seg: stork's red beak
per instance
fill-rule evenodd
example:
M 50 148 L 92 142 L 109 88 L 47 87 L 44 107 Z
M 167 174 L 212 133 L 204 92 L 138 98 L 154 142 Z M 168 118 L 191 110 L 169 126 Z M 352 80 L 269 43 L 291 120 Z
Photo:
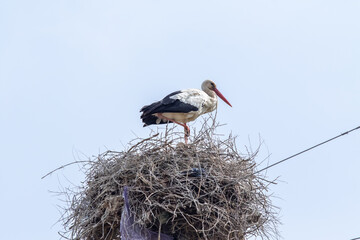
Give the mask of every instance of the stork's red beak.
M 214 91 L 217 95 L 218 96 L 226 103 L 231 107 L 233 106 L 228 102 L 228 101 L 221 93 L 217 88 L 214 88 Z

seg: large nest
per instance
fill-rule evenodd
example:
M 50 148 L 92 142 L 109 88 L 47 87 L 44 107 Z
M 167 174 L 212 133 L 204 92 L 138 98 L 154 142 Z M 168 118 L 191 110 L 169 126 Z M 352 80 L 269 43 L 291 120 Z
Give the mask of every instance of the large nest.
M 68 239 L 95 240 L 105 240 L 120 239 L 120 220 L 124 202 L 122 194 L 125 186 L 129 186 L 129 202 L 137 223 L 152 231 L 158 232 L 161 224 L 161 232 L 172 236 L 176 239 L 206 239 L 210 240 L 221 239 L 243 239 L 252 236 L 258 236 L 262 238 L 269 238 L 276 235 L 276 214 L 267 193 L 268 186 L 271 182 L 267 181 L 258 174 L 254 174 L 256 165 L 254 159 L 255 154 L 240 155 L 237 151 L 234 138 L 230 136 L 224 140 L 220 140 L 214 133 L 215 126 L 208 126 L 205 121 L 203 128 L 191 138 L 190 144 L 186 145 L 182 144 L 179 134 L 170 129 L 163 134 L 156 134 L 146 139 L 137 139 L 137 143 L 131 144 L 129 150 L 120 152 L 108 151 L 89 161 L 85 168 L 86 180 L 76 193 L 66 193 L 72 195 L 63 217 L 65 232 L 61 235 Z

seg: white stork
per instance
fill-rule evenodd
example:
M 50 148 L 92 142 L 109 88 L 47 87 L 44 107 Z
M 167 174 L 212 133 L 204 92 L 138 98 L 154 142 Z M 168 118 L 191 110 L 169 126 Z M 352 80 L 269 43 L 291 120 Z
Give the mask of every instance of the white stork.
M 154 124 L 164 124 L 170 122 L 178 124 L 184 127 L 185 133 L 185 142 L 187 145 L 187 139 L 190 134 L 190 130 L 186 123 L 194 120 L 203 114 L 214 111 L 217 107 L 217 99 L 216 95 L 220 97 L 224 102 L 231 106 L 231 105 L 216 87 L 215 83 L 210 80 L 205 80 L 202 84 L 202 91 L 197 89 L 189 89 L 173 92 L 161 100 L 145 106 L 139 111 L 142 112 L 141 118 L 145 126 L 143 127 Z

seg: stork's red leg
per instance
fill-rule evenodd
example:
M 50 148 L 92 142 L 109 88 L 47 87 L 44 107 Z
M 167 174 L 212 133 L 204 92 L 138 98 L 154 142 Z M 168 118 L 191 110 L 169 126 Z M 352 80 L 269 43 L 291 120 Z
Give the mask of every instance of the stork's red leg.
M 184 139 L 185 137 L 185 144 L 189 143 L 188 142 L 188 138 L 190 135 L 190 129 L 186 124 L 185 122 L 184 126 L 184 130 L 185 134 Z
M 184 123 L 184 128 L 185 136 L 189 137 L 190 135 L 190 128 L 185 124 Z
M 160 113 L 156 113 L 155 115 L 159 118 L 165 120 L 167 120 L 171 122 L 175 123 L 184 127 L 185 137 L 185 143 L 187 144 L 188 137 L 190 136 L 190 129 L 186 124 L 185 122 L 184 124 L 176 121 L 172 119 L 168 118 L 164 116 Z

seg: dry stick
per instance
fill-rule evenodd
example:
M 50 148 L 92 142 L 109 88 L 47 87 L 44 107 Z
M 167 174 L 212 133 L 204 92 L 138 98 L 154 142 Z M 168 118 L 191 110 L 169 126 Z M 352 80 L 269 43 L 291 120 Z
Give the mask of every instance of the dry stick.
M 315 148 L 327 143 L 345 135 L 348 134 L 353 131 L 360 129 L 360 126 L 357 127 L 352 129 L 338 135 L 334 137 L 322 142 L 311 147 L 293 155 L 286 158 L 268 166 L 252 174 L 256 174 L 261 172 L 272 167 L 290 159 L 297 156 L 302 154 Z
M 55 172 L 56 171 L 57 171 L 70 165 L 80 163 L 86 163 L 84 162 L 88 163 L 92 161 L 89 160 L 86 160 L 82 161 L 77 161 L 66 164 L 53 170 L 42 177 L 41 179 L 43 179 L 48 176 Z
M 161 240 L 161 228 L 162 224 L 160 221 L 159 227 L 158 236 L 158 240 Z
M 131 152 L 130 151 L 144 142 L 145 142 L 159 135 L 159 133 L 157 133 L 152 136 L 148 138 L 144 139 L 141 141 L 137 143 L 128 150 L 127 152 Z

